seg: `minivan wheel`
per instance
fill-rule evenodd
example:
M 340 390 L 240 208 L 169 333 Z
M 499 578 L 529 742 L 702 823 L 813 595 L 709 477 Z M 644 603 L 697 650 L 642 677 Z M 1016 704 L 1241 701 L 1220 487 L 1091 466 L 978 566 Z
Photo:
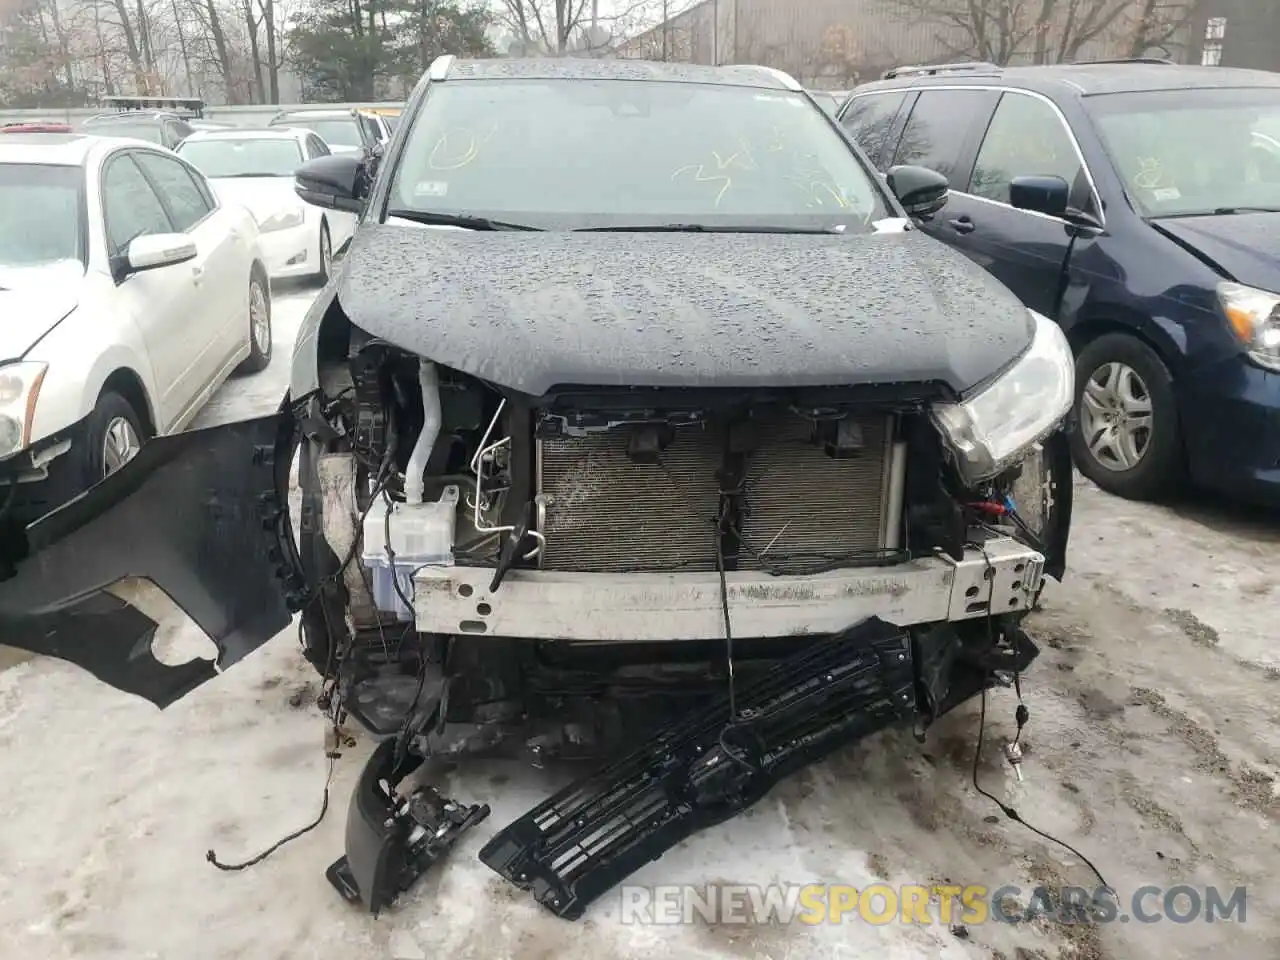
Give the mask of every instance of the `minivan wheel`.
M 1072 456 L 1080 472 L 1106 491 L 1132 500 L 1155 500 L 1170 493 L 1181 482 L 1184 466 L 1180 425 L 1170 372 L 1158 355 L 1146 343 L 1125 334 L 1107 334 L 1087 344 L 1076 361 L 1076 414 L 1071 435 Z

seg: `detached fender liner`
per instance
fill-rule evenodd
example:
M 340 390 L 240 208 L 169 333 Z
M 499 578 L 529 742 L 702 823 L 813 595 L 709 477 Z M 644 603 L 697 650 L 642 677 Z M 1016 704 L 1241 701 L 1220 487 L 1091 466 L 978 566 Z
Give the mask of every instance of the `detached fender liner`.
M 75 663 L 112 686 L 165 707 L 247 655 L 287 626 L 305 594 L 290 527 L 287 494 L 295 425 L 286 402 L 276 415 L 153 439 L 122 469 L 26 528 L 26 544 L 6 553 L 23 557 L 0 586 L 0 642 Z M 159 663 L 150 649 L 157 627 L 174 602 L 217 644 L 218 662 L 198 659 L 174 667 Z M 132 577 L 152 582 L 160 591 L 128 582 Z
M 737 690 L 738 717 L 732 719 L 727 696 L 698 715 L 661 729 L 644 747 L 565 788 L 495 835 L 480 852 L 480 860 L 508 880 L 533 894 L 539 903 L 565 919 L 578 919 L 588 904 L 645 864 L 696 832 L 734 817 L 760 799 L 782 778 L 875 731 L 915 716 L 916 700 L 911 638 L 907 631 L 873 617 L 839 633 L 817 641 L 777 665 L 767 676 Z

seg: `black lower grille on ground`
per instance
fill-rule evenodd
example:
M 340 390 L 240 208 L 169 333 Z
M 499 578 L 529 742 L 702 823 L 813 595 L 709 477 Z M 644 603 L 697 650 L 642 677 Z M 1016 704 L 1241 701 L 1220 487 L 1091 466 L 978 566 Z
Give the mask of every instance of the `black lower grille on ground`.
M 781 662 L 764 677 L 738 691 L 738 717 L 731 722 L 727 697 L 699 714 L 658 731 L 644 747 L 563 789 L 494 836 L 479 853 L 484 863 L 562 917 L 576 920 L 593 899 L 695 832 L 728 819 L 756 802 L 780 779 L 841 747 L 895 722 L 912 718 L 915 704 L 910 636 L 902 629 L 872 617 L 840 633 L 814 642 Z

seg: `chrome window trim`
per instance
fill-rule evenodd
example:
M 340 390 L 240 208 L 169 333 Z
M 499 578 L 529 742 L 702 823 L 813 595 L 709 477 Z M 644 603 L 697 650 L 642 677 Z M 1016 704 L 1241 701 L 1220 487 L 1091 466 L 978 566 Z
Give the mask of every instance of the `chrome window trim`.
M 1014 207 L 1010 204 L 962 191 L 952 190 L 951 193 L 986 204 L 1000 207 L 1038 218 L 1065 225 L 1074 229 L 1087 231 L 1095 235 L 1103 233 L 1105 228 L 1087 225 L 1035 211 Z
M 860 96 L 868 96 L 899 91 L 919 93 L 934 90 L 982 90 L 1024 95 L 1040 101 L 1049 106 L 1063 127 L 1084 171 L 1101 225 L 1101 231 L 1105 231 L 1106 217 L 1100 194 L 1094 177 L 1077 139 L 1063 112 L 1051 98 L 1037 92 L 999 84 L 932 84 L 913 86 L 893 87 L 870 91 L 850 98 L 850 103 Z M 963 191 L 953 190 L 957 194 L 1014 210 L 1077 227 L 1081 226 L 1064 219 L 1017 208 L 1009 204 L 973 195 Z M 986 130 L 978 146 L 979 155 L 986 135 Z

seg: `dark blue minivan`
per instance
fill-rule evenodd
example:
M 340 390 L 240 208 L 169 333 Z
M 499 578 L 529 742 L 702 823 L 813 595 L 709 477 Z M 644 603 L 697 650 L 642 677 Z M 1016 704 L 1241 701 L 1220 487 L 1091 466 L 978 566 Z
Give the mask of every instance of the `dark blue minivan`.
M 947 206 L 920 226 L 990 270 L 1033 309 L 1060 322 L 1077 356 L 1077 402 L 1071 441 L 1078 469 L 1106 490 L 1133 499 L 1156 499 L 1186 479 L 1241 499 L 1280 504 L 1280 74 L 1149 61 L 1001 68 L 987 63 L 904 68 L 854 90 L 836 116 L 881 172 L 901 163 L 929 167 L 949 177 L 952 190 Z

